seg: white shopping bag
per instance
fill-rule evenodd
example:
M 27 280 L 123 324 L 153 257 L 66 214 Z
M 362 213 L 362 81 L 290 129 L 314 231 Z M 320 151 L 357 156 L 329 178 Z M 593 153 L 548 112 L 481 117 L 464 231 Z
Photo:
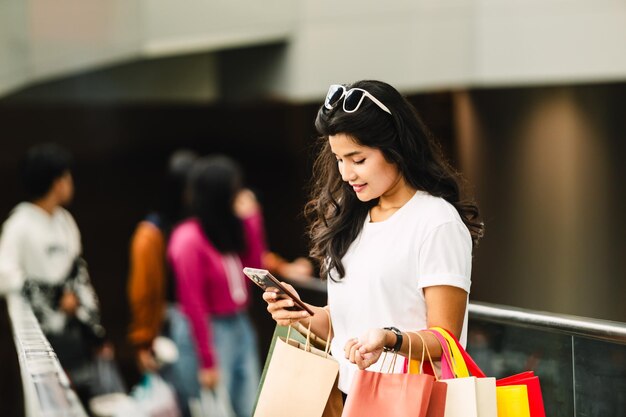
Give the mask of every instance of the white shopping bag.
M 483 378 L 467 377 L 443 380 L 441 381 L 448 384 L 447 396 L 445 412 L 445 417 L 497 417 L 497 409 L 494 395 L 496 391 L 495 378 Z
M 201 399 L 191 399 L 189 404 L 192 417 L 236 417 L 236 416 L 233 410 L 227 390 L 221 384 L 212 390 L 206 389 L 201 390 Z
M 131 394 L 139 406 L 143 413 L 151 417 L 180 417 L 180 413 L 173 390 L 158 374 L 148 373 L 144 375 L 142 383 L 134 387 Z

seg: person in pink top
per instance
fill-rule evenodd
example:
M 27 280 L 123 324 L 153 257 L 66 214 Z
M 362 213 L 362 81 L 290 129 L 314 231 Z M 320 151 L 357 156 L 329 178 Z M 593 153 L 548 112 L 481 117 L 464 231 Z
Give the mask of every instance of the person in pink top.
M 247 314 L 249 295 L 249 281 L 242 272 L 243 266 L 262 267 L 262 256 L 266 249 L 262 216 L 253 194 L 243 189 L 240 170 L 234 161 L 224 156 L 200 158 L 194 165 L 190 174 L 191 211 L 193 216 L 180 224 L 173 230 L 168 247 L 168 256 L 177 284 L 177 295 L 183 311 L 190 321 L 200 364 L 198 378 L 204 388 L 213 388 L 220 382 L 227 388 L 234 410 L 238 417 L 247 417 L 251 416 L 260 376 L 260 372 L 255 334 Z

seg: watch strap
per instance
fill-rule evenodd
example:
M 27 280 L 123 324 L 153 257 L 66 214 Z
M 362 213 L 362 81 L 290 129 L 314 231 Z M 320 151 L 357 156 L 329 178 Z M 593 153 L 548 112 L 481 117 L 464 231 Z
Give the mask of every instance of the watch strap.
M 403 341 L 403 336 L 401 331 L 395 327 L 390 326 L 392 327 L 385 327 L 384 330 L 387 330 L 393 332 L 396 336 L 396 342 L 394 346 L 390 348 L 386 346 L 382 347 L 385 352 L 391 352 L 395 353 L 399 351 L 401 348 Z

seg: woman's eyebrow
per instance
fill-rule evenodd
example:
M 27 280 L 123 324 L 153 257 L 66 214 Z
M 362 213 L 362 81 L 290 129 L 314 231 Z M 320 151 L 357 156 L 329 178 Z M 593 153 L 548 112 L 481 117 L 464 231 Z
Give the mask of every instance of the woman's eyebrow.
M 342 157 L 345 158 L 357 155 L 362 153 L 362 151 L 360 151 L 356 150 L 343 155 Z M 333 154 L 336 156 L 339 156 L 335 154 Z

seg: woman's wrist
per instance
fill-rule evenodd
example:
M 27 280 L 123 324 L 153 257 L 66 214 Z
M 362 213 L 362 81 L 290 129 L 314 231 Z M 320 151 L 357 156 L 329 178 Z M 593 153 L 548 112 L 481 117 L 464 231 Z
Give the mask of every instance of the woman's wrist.
M 326 312 L 326 308 L 312 305 L 307 303 L 304 304 L 308 307 L 314 312 L 314 316 L 308 316 L 298 320 L 298 323 L 305 328 L 308 328 L 311 324 L 311 332 L 315 335 L 325 340 L 328 336 L 328 316 Z
M 398 329 L 394 327 L 385 327 L 385 343 L 383 348 L 385 351 L 396 352 L 400 351 L 402 346 L 403 340 L 402 332 Z

